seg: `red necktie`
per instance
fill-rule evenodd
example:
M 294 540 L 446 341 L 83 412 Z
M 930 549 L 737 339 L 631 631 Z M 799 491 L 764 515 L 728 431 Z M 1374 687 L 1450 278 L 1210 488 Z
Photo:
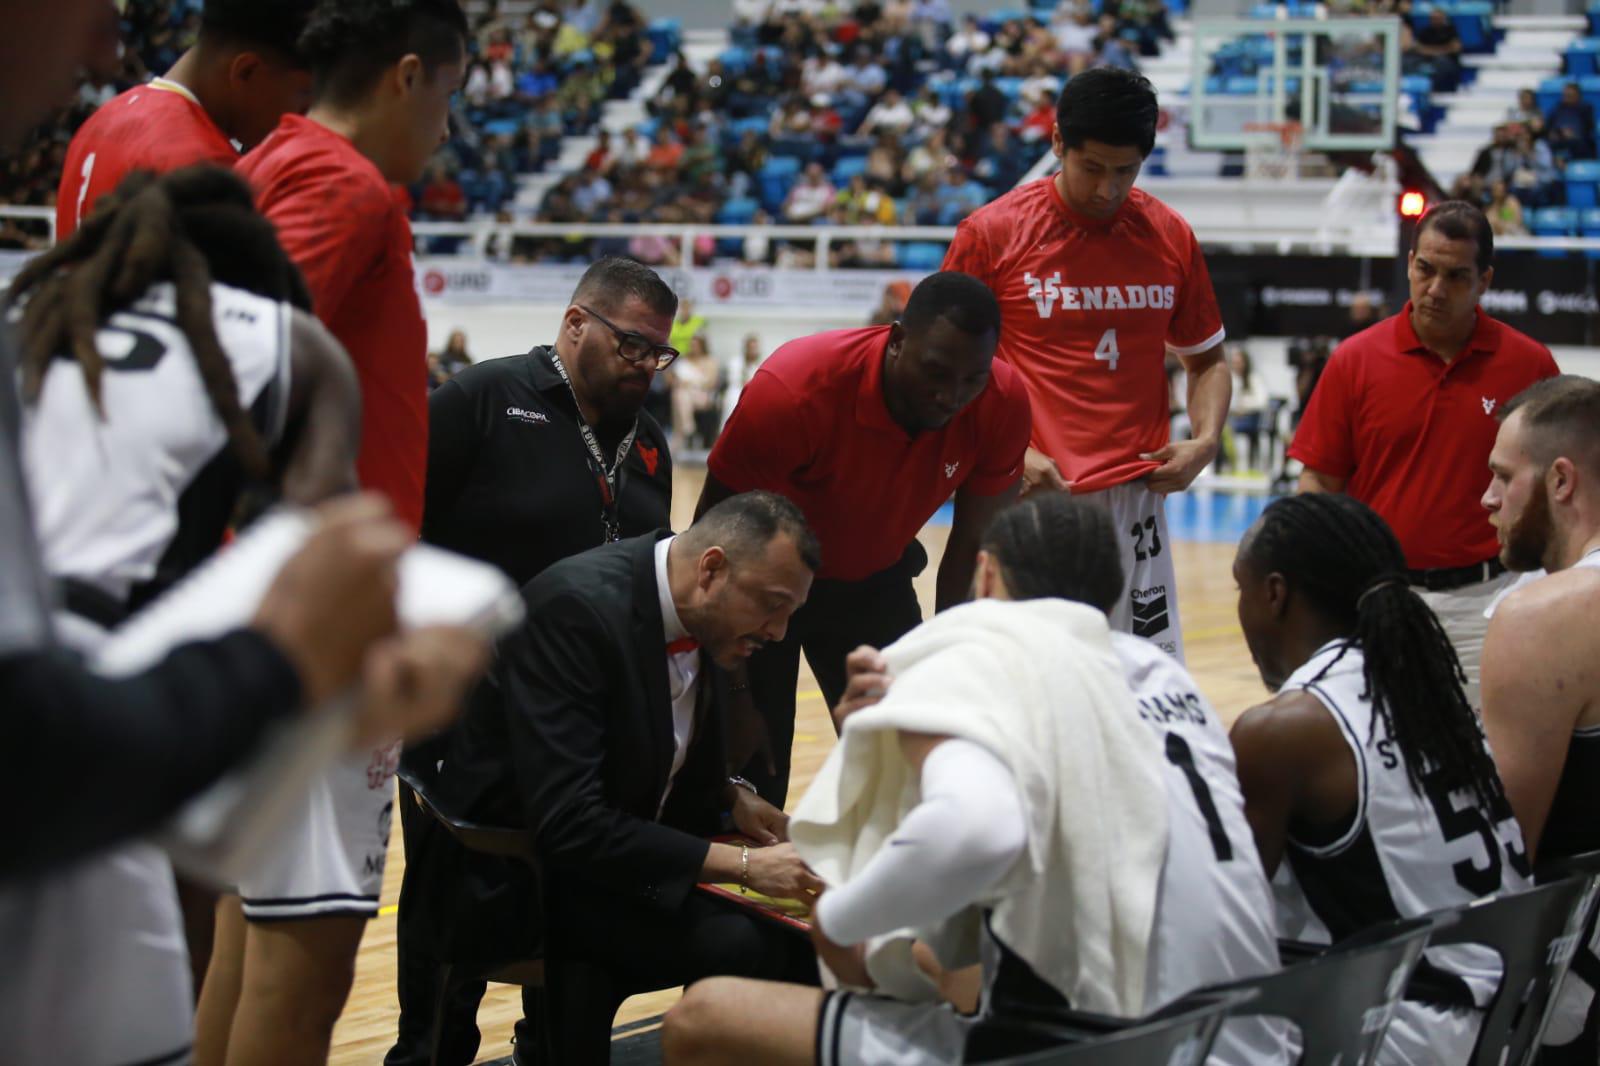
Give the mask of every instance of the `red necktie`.
M 697 650 L 700 646 L 699 641 L 692 637 L 683 637 L 670 642 L 665 646 L 668 656 L 681 654 Z

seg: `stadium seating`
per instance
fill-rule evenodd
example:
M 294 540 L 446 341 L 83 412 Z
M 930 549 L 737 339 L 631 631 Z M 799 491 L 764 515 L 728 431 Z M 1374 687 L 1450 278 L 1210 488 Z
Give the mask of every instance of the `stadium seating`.
M 1600 207 L 1600 196 L 1596 187 L 1600 185 L 1600 161 L 1590 160 L 1575 160 L 1568 164 L 1565 172 L 1566 202 L 1567 206 L 1578 209 Z

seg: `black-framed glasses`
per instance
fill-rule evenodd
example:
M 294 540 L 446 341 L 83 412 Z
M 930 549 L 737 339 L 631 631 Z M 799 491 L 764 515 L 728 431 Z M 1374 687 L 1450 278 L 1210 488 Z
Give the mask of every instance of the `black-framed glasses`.
M 576 305 L 586 314 L 591 316 L 609 328 L 617 338 L 617 354 L 628 363 L 638 364 L 653 356 L 657 370 L 663 370 L 674 362 L 680 355 L 679 350 L 667 345 L 659 345 L 643 334 L 635 331 L 623 330 L 600 314 L 583 305 Z

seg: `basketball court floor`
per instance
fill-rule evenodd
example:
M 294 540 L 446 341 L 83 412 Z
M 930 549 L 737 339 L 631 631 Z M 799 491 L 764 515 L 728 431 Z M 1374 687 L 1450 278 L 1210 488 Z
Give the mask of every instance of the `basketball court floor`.
M 1222 718 L 1228 723 L 1267 694 L 1249 658 L 1236 618 L 1231 563 L 1237 542 L 1268 500 L 1264 494 L 1197 490 L 1168 499 L 1168 509 L 1189 668 Z M 395 913 L 404 861 L 399 829 L 392 836 L 379 917 L 370 923 L 361 948 L 354 989 L 335 1033 L 331 1062 L 337 1066 L 376 1066 L 391 1045 L 396 1030 L 395 965 Z M 830 751 L 835 736 L 820 693 L 802 659 L 791 795 L 800 796 Z M 520 994 L 511 986 L 491 986 L 478 1016 L 483 1038 L 478 1062 L 498 1062 L 509 1055 L 512 1027 L 520 1013 Z M 932 561 L 918 581 L 918 593 L 926 613 L 934 600 L 934 578 L 948 532 L 948 513 L 937 516 L 920 535 Z M 703 469 L 677 469 L 674 493 L 674 528 L 688 526 L 703 480 Z M 674 990 L 631 998 L 617 1015 L 618 1029 L 662 1014 L 679 996 Z

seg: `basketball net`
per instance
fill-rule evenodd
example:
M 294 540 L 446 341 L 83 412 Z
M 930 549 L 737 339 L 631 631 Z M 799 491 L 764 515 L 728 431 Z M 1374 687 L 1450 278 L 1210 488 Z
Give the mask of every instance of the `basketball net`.
M 1245 176 L 1248 180 L 1291 181 L 1299 177 L 1303 131 L 1300 122 L 1246 122 L 1243 128 L 1246 133 L 1267 134 L 1272 135 L 1253 138 L 1247 143 L 1245 150 Z

